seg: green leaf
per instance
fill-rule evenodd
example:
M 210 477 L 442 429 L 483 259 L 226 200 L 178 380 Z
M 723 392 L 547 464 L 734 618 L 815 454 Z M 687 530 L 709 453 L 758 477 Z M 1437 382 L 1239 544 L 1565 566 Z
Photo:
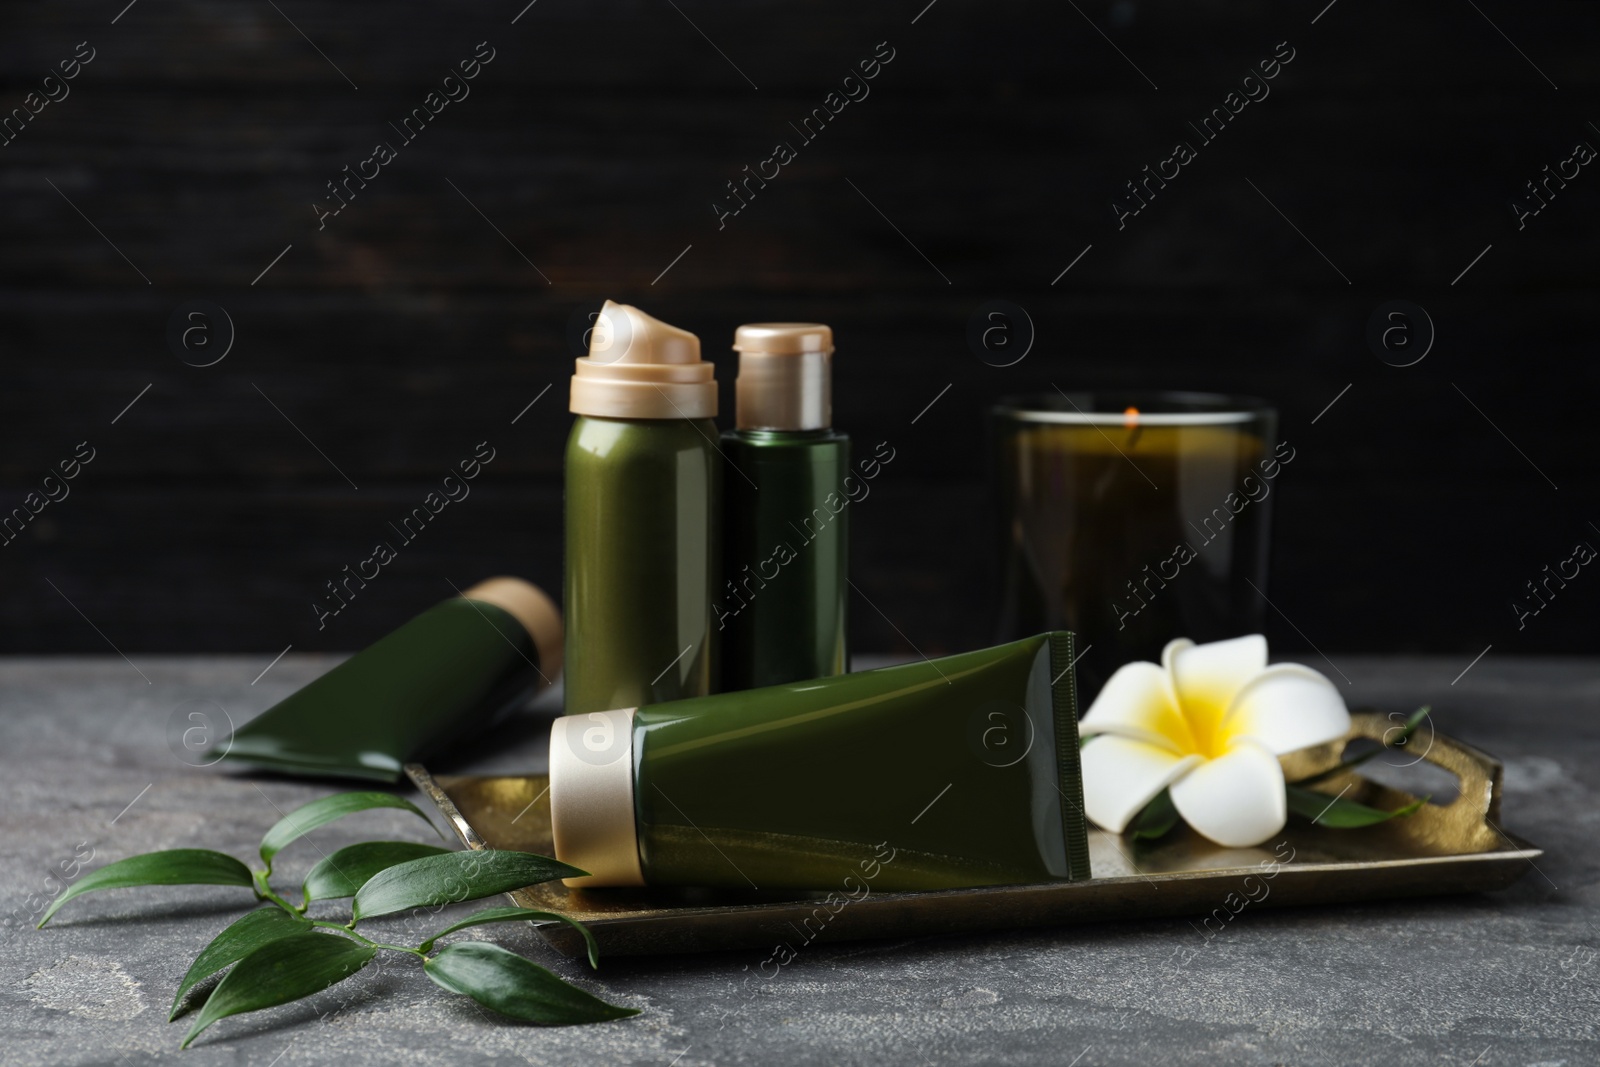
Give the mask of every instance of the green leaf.
M 477 1002 L 519 1020 L 546 1025 L 562 1025 L 608 1021 L 638 1014 L 637 1010 L 606 1003 L 526 959 L 488 942 L 464 942 L 447 946 L 425 962 L 425 972 L 443 989 L 469 996 Z
M 388 868 L 367 881 L 356 894 L 352 912 L 353 921 L 390 914 L 413 908 L 473 900 L 559 878 L 578 877 L 588 873 L 537 854 L 500 850 L 469 850 L 422 858 Z
M 270 866 L 274 856 L 286 846 L 314 829 L 348 815 L 371 809 L 390 808 L 410 811 L 433 826 L 422 811 L 405 799 L 388 793 L 372 791 L 340 793 L 311 802 L 289 813 L 271 828 L 263 838 L 260 847 L 261 858 Z
M 437 940 L 451 933 L 471 927 L 485 924 L 523 920 L 559 920 L 572 926 L 583 935 L 587 945 L 589 963 L 593 969 L 598 967 L 598 947 L 591 933 L 583 924 L 559 913 L 516 907 L 503 907 L 481 910 L 437 933 L 418 946 L 421 952 L 429 952 Z
M 232 923 L 213 939 L 193 962 L 178 987 L 169 1016 L 169 1022 L 182 1014 L 180 1007 L 186 993 L 197 984 L 271 941 L 312 930 L 311 924 L 275 905 L 270 905 L 251 912 Z
M 1171 798 L 1169 790 L 1164 789 L 1147 804 L 1126 827 L 1124 833 L 1136 840 L 1144 839 L 1149 840 L 1158 839 L 1171 831 L 1178 822 L 1180 817 Z
M 1291 784 L 1286 786 L 1287 804 L 1290 812 L 1309 819 L 1319 825 L 1339 829 L 1363 827 L 1410 815 L 1422 808 L 1429 801 L 1426 797 L 1393 811 L 1386 811 Z
M 136 855 L 113 863 L 89 873 L 70 886 L 52 903 L 38 925 L 41 929 L 66 902 L 89 891 L 150 885 L 200 884 L 253 886 L 252 871 L 237 859 L 219 852 L 200 849 L 176 849 Z
M 206 1001 L 180 1048 L 187 1047 L 200 1033 L 216 1021 L 229 1016 L 279 1005 L 317 993 L 358 971 L 375 956 L 376 949 L 337 934 L 308 932 L 273 940 L 240 959 L 218 985 Z
M 1407 744 L 1417 728 L 1429 715 L 1432 706 L 1422 706 L 1399 727 L 1386 732 L 1383 741 L 1378 747 L 1342 761 L 1331 768 L 1296 781 L 1294 785 L 1307 786 L 1319 784 L 1355 767 L 1362 765 L 1378 755 L 1391 749 L 1403 747 Z M 1396 734 L 1392 739 L 1390 733 Z
M 306 876 L 302 887 L 306 902 L 354 896 L 365 882 L 384 869 L 426 856 L 445 854 L 448 850 L 430 844 L 400 841 L 376 841 L 352 845 L 341 849 L 319 861 Z

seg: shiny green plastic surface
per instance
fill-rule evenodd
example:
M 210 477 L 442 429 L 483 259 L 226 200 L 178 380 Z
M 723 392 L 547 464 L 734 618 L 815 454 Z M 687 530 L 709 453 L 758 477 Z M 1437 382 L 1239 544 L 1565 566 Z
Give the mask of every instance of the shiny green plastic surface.
M 565 612 L 567 623 L 565 661 L 565 710 L 569 714 L 626 708 L 710 693 L 715 650 L 710 590 L 719 570 L 717 508 L 722 460 L 715 449 L 716 429 L 712 420 L 623 420 L 581 416 L 576 420 L 568 442 L 565 471 Z
M 225 758 L 295 774 L 393 782 L 399 780 L 405 763 L 428 756 L 484 727 L 521 702 L 541 683 L 537 653 L 528 634 L 510 614 L 493 604 L 456 597 L 432 607 L 266 711 L 236 732 Z
M 724 573 L 713 599 L 720 643 L 721 690 L 747 689 L 843 673 L 847 667 L 846 633 L 848 536 L 850 501 L 845 484 L 850 465 L 850 439 L 833 431 L 748 431 L 725 433 L 721 445 L 732 467 L 724 481 Z
M 642 708 L 634 718 L 635 801 L 641 862 L 647 883 L 661 885 L 851 890 L 850 878 L 878 890 L 932 889 L 1087 878 L 1089 874 L 1072 673 L 1073 636 L 1062 630 L 991 648 L 912 664 Z

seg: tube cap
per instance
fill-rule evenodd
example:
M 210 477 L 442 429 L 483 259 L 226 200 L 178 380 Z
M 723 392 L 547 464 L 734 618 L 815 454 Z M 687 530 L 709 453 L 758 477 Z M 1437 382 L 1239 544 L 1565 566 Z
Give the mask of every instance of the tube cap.
M 802 430 L 824 429 L 831 426 L 831 359 L 834 349 L 831 329 L 825 325 L 810 323 L 761 323 L 741 325 L 736 331 L 733 348 L 740 353 L 736 392 L 736 428 L 741 429 Z
M 645 886 L 638 848 L 634 800 L 633 719 L 636 708 L 559 717 L 552 724 L 549 753 L 550 805 L 556 859 L 590 872 L 586 877 L 564 879 L 565 886 Z
M 569 408 L 575 414 L 624 419 L 696 419 L 716 416 L 717 395 L 713 364 L 701 360 L 698 336 L 660 321 L 634 307 L 605 301 L 591 331 L 588 355 L 575 360 L 575 373 L 572 379 Z
M 492 604 L 506 611 L 525 629 L 532 641 L 539 660 L 538 669 L 547 681 L 553 681 L 563 666 L 564 633 L 561 613 L 550 597 L 537 587 L 519 578 L 500 576 L 479 582 L 461 594 L 464 598 Z

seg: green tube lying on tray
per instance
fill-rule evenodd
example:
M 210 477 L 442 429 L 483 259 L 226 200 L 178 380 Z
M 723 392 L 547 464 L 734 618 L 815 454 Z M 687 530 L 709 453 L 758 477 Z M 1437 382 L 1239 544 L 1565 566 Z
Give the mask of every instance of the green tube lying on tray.
M 562 628 L 559 610 L 539 589 L 519 579 L 502 577 L 486 580 L 432 607 L 261 714 L 235 733 L 225 758 L 292 774 L 398 782 L 405 763 L 435 753 L 491 725 L 499 716 L 520 706 L 561 671 Z
M 919 890 L 1088 878 L 1089 867 L 1080 773 L 1071 633 L 1055 631 L 984 650 L 858 673 L 558 719 L 551 728 L 550 802 L 557 858 L 591 872 L 567 885 L 838 889 L 844 879 L 869 870 L 875 890 Z

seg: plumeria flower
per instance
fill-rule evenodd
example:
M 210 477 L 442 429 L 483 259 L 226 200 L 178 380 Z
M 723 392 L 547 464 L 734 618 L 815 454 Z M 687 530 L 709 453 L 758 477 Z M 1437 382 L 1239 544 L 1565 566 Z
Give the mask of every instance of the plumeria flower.
M 1338 689 L 1319 672 L 1298 664 L 1267 665 L 1268 649 L 1264 636 L 1254 635 L 1199 645 L 1182 637 L 1167 644 L 1160 664 L 1134 661 L 1113 674 L 1080 722 L 1080 735 L 1089 738 L 1081 752 L 1086 813 L 1099 826 L 1118 833 L 1165 788 L 1181 818 L 1204 837 L 1226 847 L 1256 846 L 1279 832 L 1287 821 L 1285 779 L 1277 756 L 1344 737 L 1350 728 L 1350 716 Z

